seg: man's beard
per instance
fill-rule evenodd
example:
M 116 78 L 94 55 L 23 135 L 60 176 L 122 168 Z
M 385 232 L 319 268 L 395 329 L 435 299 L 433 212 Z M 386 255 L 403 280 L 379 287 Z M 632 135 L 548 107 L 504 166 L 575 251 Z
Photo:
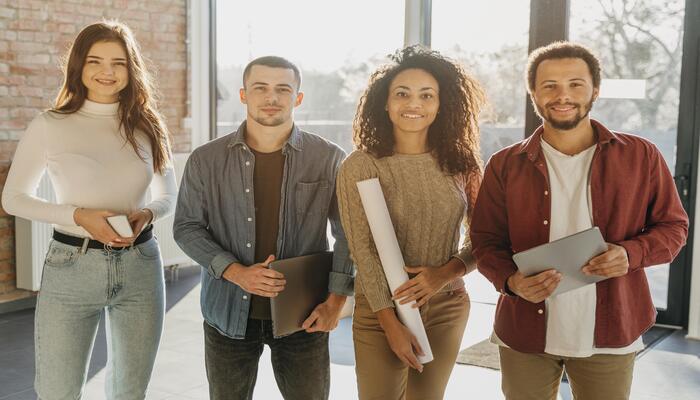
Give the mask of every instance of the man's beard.
M 253 121 L 254 120 L 259 124 L 263 126 L 269 127 L 273 127 L 281 125 L 286 121 L 284 117 L 253 117 Z
M 263 126 L 270 127 L 274 127 L 279 126 L 283 124 L 287 121 L 287 116 L 283 115 L 279 115 L 267 116 L 261 110 L 258 115 L 258 113 L 249 111 L 248 115 L 257 123 Z
M 583 107 L 584 113 L 578 112 L 572 119 L 564 120 L 557 120 L 551 117 L 548 111 L 549 105 L 546 105 L 544 109 L 535 103 L 537 112 L 542 119 L 550 124 L 554 129 L 561 130 L 570 130 L 574 128 L 584 119 L 590 114 L 594 100 L 593 98 Z M 568 103 L 566 104 L 575 106 L 577 111 L 581 109 L 581 105 L 574 103 Z

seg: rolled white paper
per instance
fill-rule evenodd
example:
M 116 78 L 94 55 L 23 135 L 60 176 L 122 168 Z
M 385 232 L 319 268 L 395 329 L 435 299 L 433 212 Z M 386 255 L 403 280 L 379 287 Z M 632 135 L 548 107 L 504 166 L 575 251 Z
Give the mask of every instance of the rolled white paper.
M 392 294 L 400 286 L 410 278 L 404 269 L 405 264 L 396 236 L 383 193 L 378 178 L 356 182 L 361 200 L 381 263 Z M 425 364 L 433 360 L 432 352 L 418 308 L 413 308 L 411 303 L 402 305 L 395 303 L 399 319 L 410 331 L 416 338 L 425 355 L 417 357 L 420 363 Z

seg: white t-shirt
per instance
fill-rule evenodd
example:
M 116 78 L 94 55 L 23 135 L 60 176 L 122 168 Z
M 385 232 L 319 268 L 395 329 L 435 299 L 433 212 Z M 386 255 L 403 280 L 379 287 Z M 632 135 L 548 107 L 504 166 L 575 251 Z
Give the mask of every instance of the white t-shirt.
M 162 175 L 154 173 L 151 146 L 145 134 L 137 130 L 136 137 L 146 161 L 140 158 L 121 133 L 118 118 L 118 103 L 102 104 L 86 100 L 82 108 L 77 112 L 65 115 L 48 112 L 42 113 L 32 121 L 19 142 L 5 185 L 2 196 L 3 207 L 10 214 L 29 219 L 53 224 L 57 230 L 76 236 L 85 237 L 90 235 L 83 228 L 76 225 L 73 219 L 73 213 L 77 207 L 104 209 L 125 214 L 145 207 L 153 212 L 154 221 L 173 212 L 177 195 L 177 188 L 173 165 L 168 165 Z M 44 172 L 47 172 L 56 194 L 57 203 L 51 203 L 34 196 Z M 149 188 L 152 200 L 146 205 Z
M 596 146 L 595 145 L 573 156 L 566 155 L 558 151 L 544 140 L 540 140 L 547 164 L 551 199 L 550 242 L 592 227 L 592 205 L 589 180 L 591 163 Z M 597 297 L 595 283 L 566 293 L 551 297 L 546 300 L 547 324 L 545 353 L 561 356 L 576 357 L 588 357 L 595 354 L 626 354 L 644 349 L 641 337 L 630 345 L 622 348 L 594 348 L 594 334 Z

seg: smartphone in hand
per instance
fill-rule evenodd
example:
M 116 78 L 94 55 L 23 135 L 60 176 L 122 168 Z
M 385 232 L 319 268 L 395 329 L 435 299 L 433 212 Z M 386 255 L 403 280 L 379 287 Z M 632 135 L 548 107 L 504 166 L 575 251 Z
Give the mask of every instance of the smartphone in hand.
M 134 234 L 126 215 L 114 215 L 116 216 L 107 217 L 107 221 L 117 234 L 124 238 L 132 237 Z

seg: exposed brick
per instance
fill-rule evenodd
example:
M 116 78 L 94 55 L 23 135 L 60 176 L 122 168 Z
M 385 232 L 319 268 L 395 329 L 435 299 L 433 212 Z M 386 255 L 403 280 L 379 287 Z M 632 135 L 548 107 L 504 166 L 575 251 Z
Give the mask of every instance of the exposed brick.
M 16 149 L 17 142 L 11 141 L 0 142 L 0 161 L 11 161 L 13 155 Z
M 0 260 L 5 260 L 10 259 L 14 257 L 14 248 L 13 227 L 6 227 L 0 229 L 0 247 Z
M 149 15 L 140 10 L 135 10 L 129 9 L 124 11 L 120 17 L 124 20 L 129 22 L 130 27 L 135 21 L 149 21 Z
M 43 51 L 45 49 L 45 45 L 35 42 L 21 42 L 17 41 L 11 43 L 9 48 L 13 51 L 30 53 Z M 0 42 L 0 49 L 2 49 L 2 42 Z
M 18 107 L 13 109 L 9 113 L 11 118 L 18 119 L 26 120 L 30 120 L 34 118 L 37 114 L 37 110 L 33 108 L 22 107 Z
M 48 14 L 46 11 L 38 10 L 34 10 L 20 9 L 18 13 L 19 19 L 23 19 L 39 21 L 44 21 L 48 19 Z
M 43 97 L 44 93 L 44 89 L 35 87 L 25 86 L 17 86 L 10 89 L 12 96 L 35 97 Z
M 14 217 L 10 216 L 6 217 L 4 217 L 0 218 L 0 229 L 8 229 L 11 231 L 15 230 L 14 229 Z
M 31 0 L 16 0 L 15 5 L 18 8 L 32 8 L 32 4 Z
M 19 67 L 14 65 L 9 69 L 11 74 L 23 75 L 24 79 L 23 84 L 30 86 L 37 86 L 43 84 L 43 82 L 39 82 L 36 78 L 41 78 L 41 76 L 43 69 L 41 66 L 33 64 L 32 65 L 26 64 L 28 65 Z
M 11 272 L 4 272 L 0 273 L 0 282 L 4 282 L 5 283 L 10 282 L 14 282 L 16 279 L 16 275 L 14 271 L 9 271 Z
M 61 4 L 54 9 L 57 11 L 61 11 L 72 14 L 76 17 L 82 17 L 79 15 L 75 15 L 77 8 L 77 4 L 71 3 L 64 1 L 58 4 Z
M 92 16 L 94 17 L 98 16 L 102 16 L 104 11 L 101 7 L 96 6 L 78 5 L 76 9 L 76 13 L 82 15 Z
M 14 261 L 1 261 L 0 264 L 0 273 L 13 272 L 14 272 L 15 268 L 15 264 Z
M 17 129 L 22 127 L 26 124 L 22 121 L 18 120 L 1 120 L 0 123 L 0 129 Z M 3 145 L 1 144 L 0 144 L 1 147 Z
M 34 32 L 26 31 L 19 31 L 21 32 L 17 32 L 17 40 L 22 41 L 33 41 L 34 39 Z
M 16 287 L 16 283 L 13 279 L 13 281 L 4 282 L 0 282 L 0 295 L 7 295 L 13 293 L 17 291 Z M 6 296 L 2 296 L 3 300 Z M 11 301 L 9 300 L 4 300 L 7 301 Z M 12 297 L 9 298 L 12 299 Z
M 73 33 L 77 32 L 75 25 L 71 24 L 60 24 L 58 28 L 59 28 L 59 32 L 64 33 Z
M 17 62 L 24 64 L 45 64 L 50 62 L 50 56 L 47 54 L 17 54 Z
M 34 31 L 36 31 L 41 30 L 42 26 L 42 22 L 39 20 L 24 19 L 20 19 L 17 23 L 17 28 L 21 30 Z
M 0 33 L 0 38 L 2 38 L 8 41 L 13 41 L 17 40 L 17 32 L 15 31 L 9 30 L 5 30 L 1 32 Z
M 52 37 L 52 33 L 46 32 L 35 32 L 34 35 L 34 40 L 39 43 L 48 43 L 51 41 Z
M 30 3 L 30 8 L 34 10 L 39 10 L 43 9 L 47 6 L 47 2 L 46 1 L 38 0 L 32 0 Z
M 0 239 L 0 262 L 5 261 L 14 262 L 15 251 L 13 230 L 9 229 L 5 229 L 2 231 L 6 231 Z
M 14 19 L 17 15 L 17 10 L 10 8 L 4 7 L 0 7 L 0 18 Z

